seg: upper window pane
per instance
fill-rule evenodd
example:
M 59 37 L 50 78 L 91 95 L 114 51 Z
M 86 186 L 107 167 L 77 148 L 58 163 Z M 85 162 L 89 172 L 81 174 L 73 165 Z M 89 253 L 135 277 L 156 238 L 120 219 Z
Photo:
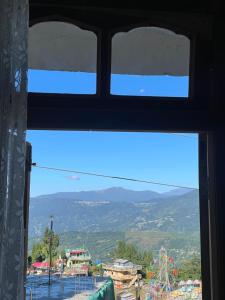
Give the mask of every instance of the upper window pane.
M 112 40 L 112 63 L 111 86 L 111 93 L 118 95 L 158 96 L 173 97 L 188 97 L 189 83 L 190 40 L 186 37 L 175 33 L 166 29 L 155 27 L 142 27 L 130 31 L 126 33 L 122 32 L 115 34 Z
M 61 22 L 43 22 L 32 26 L 29 31 L 29 49 L 28 53 L 29 57 L 29 73 L 28 90 L 34 92 L 65 93 L 69 94 L 73 93 L 84 94 L 96 94 L 96 76 L 97 54 L 97 38 L 94 33 L 80 28 L 72 24 Z

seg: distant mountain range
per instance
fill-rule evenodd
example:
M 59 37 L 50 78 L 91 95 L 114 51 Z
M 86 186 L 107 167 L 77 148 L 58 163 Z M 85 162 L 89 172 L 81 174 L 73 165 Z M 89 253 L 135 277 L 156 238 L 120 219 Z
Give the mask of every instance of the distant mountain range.
M 48 224 L 50 215 L 54 215 L 54 228 L 57 233 L 63 233 L 71 231 L 84 232 L 133 232 L 144 231 L 176 233 L 191 233 L 199 231 L 199 203 L 197 190 L 178 189 L 162 194 L 151 191 L 135 191 L 117 187 L 108 189 L 95 191 L 73 192 L 58 193 L 54 194 L 35 197 L 30 199 L 30 222 L 29 226 L 30 236 L 33 237 L 41 235 L 44 229 Z

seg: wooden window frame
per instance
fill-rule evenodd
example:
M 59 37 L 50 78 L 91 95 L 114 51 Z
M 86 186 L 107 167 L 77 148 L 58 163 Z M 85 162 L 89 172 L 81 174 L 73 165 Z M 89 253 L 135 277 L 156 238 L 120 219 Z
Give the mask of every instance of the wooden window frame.
M 91 30 L 97 33 L 98 48 L 97 55 L 97 91 L 96 95 L 33 93 L 28 93 L 28 129 L 33 130 L 83 130 L 157 132 L 190 132 L 199 134 L 199 182 L 201 247 L 203 292 L 203 300 L 217 299 L 212 288 L 211 274 L 213 270 L 211 261 L 212 257 L 211 237 L 214 233 L 211 229 L 210 217 L 211 213 L 208 198 L 208 161 L 209 133 L 218 129 L 222 125 L 216 116 L 209 113 L 211 89 L 211 46 L 209 19 L 204 23 L 205 17 L 193 14 L 191 20 L 189 15 L 180 13 L 179 17 L 175 19 L 173 13 L 140 13 L 134 16 L 127 15 L 127 23 L 118 17 L 115 21 L 111 20 L 110 26 L 105 19 L 91 18 L 88 12 L 86 17 L 78 10 L 64 9 L 62 14 L 60 6 L 54 7 L 50 6 L 44 9 L 40 3 L 39 10 L 31 10 L 31 25 L 43 21 L 52 20 L 70 22 L 83 28 Z M 111 59 L 111 40 L 113 33 L 139 27 L 147 24 L 172 29 L 191 38 L 191 63 L 189 84 L 190 88 L 190 97 L 180 100 L 176 97 L 128 96 L 110 95 Z M 111 10 L 109 14 L 111 18 L 113 14 Z M 146 18 L 152 21 L 146 23 Z

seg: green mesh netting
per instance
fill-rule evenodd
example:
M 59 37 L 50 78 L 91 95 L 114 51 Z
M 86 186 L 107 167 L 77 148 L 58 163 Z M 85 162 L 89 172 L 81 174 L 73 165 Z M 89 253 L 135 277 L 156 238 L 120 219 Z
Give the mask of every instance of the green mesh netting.
M 114 287 L 112 279 L 109 279 L 97 292 L 89 297 L 89 300 L 115 300 Z

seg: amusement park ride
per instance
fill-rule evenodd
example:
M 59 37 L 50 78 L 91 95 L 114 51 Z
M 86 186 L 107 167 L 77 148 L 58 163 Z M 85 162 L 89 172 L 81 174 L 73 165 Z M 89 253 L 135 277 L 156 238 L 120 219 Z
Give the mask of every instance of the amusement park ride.
M 171 260 L 167 255 L 167 250 L 163 247 L 162 246 L 159 252 L 159 271 L 158 275 L 157 282 L 163 291 L 170 291 L 171 289 L 171 285 L 169 280 L 168 265 L 169 261 L 171 261 Z
M 172 290 L 174 281 L 175 281 L 175 277 L 177 272 L 174 263 L 174 258 L 169 256 L 168 255 L 167 250 L 163 247 L 162 246 L 159 252 L 158 263 L 158 273 L 155 280 L 151 280 L 150 283 L 150 294 L 153 298 L 154 299 L 164 299 L 163 296 L 164 296 Z
M 168 256 L 167 250 L 162 246 L 159 252 L 159 257 L 157 261 L 157 267 L 158 271 L 156 277 L 155 275 L 156 280 L 150 280 L 149 290 L 146 294 L 146 299 L 151 300 L 181 300 L 190 299 L 201 300 L 202 296 L 201 281 L 197 280 L 189 280 L 186 282 L 180 281 L 178 284 L 177 279 L 178 272 L 176 268 L 174 259 L 172 256 Z

